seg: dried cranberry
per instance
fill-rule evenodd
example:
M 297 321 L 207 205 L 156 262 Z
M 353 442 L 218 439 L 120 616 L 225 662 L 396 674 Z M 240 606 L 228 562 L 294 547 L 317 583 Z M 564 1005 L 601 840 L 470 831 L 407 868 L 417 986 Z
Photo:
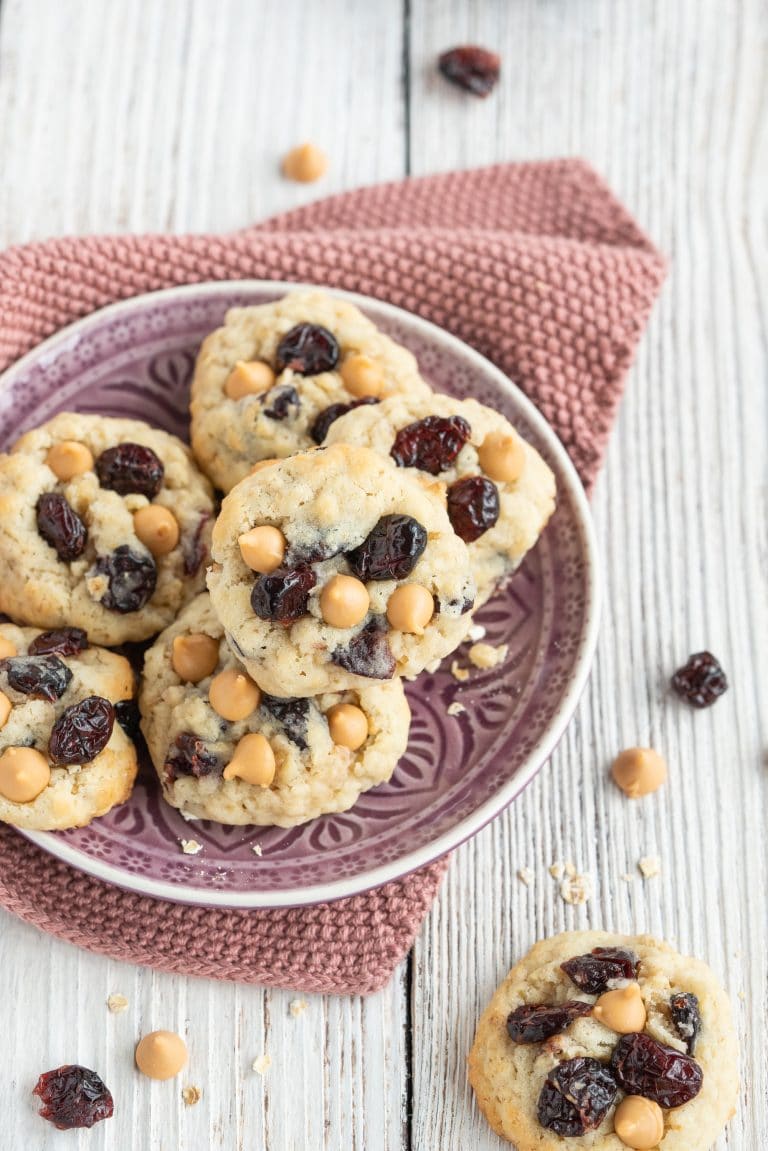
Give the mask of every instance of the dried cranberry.
M 5 671 L 9 686 L 15 690 L 32 698 L 42 699 L 52 702 L 58 699 L 63 695 L 72 679 L 72 672 L 56 655 L 44 656 L 11 657 L 1 662 L 0 669 Z
M 348 552 L 346 556 L 353 574 L 363 581 L 398 579 L 406 578 L 411 572 L 426 548 L 428 537 L 426 529 L 414 518 L 406 515 L 390 514 L 381 518 L 365 540 L 356 548 Z
M 575 1137 L 580 1136 L 599 1127 L 613 1103 L 617 1092 L 617 1085 L 609 1068 L 594 1058 L 580 1057 L 564 1061 L 550 1071 L 539 1095 L 537 1113 L 539 1124 L 563 1137 Z
M 294 569 L 279 568 L 258 578 L 251 592 L 251 605 L 256 615 L 262 619 L 287 624 L 296 620 L 307 614 L 309 594 L 316 584 L 316 574 L 310 567 L 299 567 Z
M 43 1101 L 39 1111 L 40 1116 L 48 1120 L 58 1129 L 91 1128 L 96 1122 L 112 1117 L 114 1107 L 112 1095 L 96 1072 L 78 1065 L 65 1065 L 41 1075 L 32 1093 Z
M 262 705 L 282 726 L 286 734 L 299 749 L 306 750 L 308 746 L 306 736 L 310 704 L 309 699 L 283 698 L 263 694 L 261 700 Z
M 392 679 L 396 669 L 396 662 L 388 643 L 386 625 L 374 618 L 350 641 L 346 647 L 335 650 L 331 657 L 333 662 L 351 673 L 368 678 L 379 679 Z
M 671 680 L 671 685 L 675 692 L 693 706 L 699 708 L 709 707 L 729 688 L 726 675 L 718 660 L 707 650 L 690 656 L 685 665 L 677 670 Z
M 359 407 L 379 403 L 378 398 L 371 396 L 366 396 L 349 403 L 339 403 L 331 404 L 320 412 L 313 422 L 309 430 L 310 436 L 317 445 L 321 444 L 325 439 L 332 424 L 342 416 Z
M 441 54 L 438 59 L 438 68 L 442 75 L 452 83 L 473 94 L 484 98 L 493 90 L 500 76 L 500 56 L 479 46 L 466 45 L 454 48 Z
M 600 994 L 608 988 L 610 982 L 617 980 L 634 981 L 637 977 L 639 959 L 633 952 L 620 948 L 594 948 L 591 953 L 574 957 L 561 964 L 561 968 L 579 989 L 589 994 Z
M 629 1095 L 641 1095 L 654 1101 L 664 1108 L 676 1108 L 688 1102 L 698 1094 L 701 1088 L 703 1076 L 702 1069 L 692 1058 L 658 1042 L 645 1033 L 633 1033 L 621 1037 L 614 1050 L 611 1061 L 611 1068 L 620 1087 Z
M 184 574 L 189 577 L 196 575 L 208 554 L 208 550 L 203 538 L 203 534 L 211 516 L 206 513 L 201 515 L 195 532 L 191 539 L 185 541 L 184 550 Z
M 450 520 L 456 534 L 467 543 L 473 542 L 494 526 L 498 519 L 500 510 L 498 490 L 493 482 L 484 477 L 473 476 L 460 479 L 450 486 L 447 493 L 447 509 Z
M 587 1002 L 576 1000 L 571 1000 L 561 1004 L 553 1005 L 538 1005 L 524 1004 L 512 1011 L 507 1018 L 507 1031 L 514 1042 L 524 1044 L 542 1042 L 551 1037 L 562 1032 L 575 1020 L 590 1014 L 593 1006 Z
M 319 325 L 308 323 L 302 323 L 294 327 L 283 336 L 277 347 L 276 363 L 279 373 L 288 368 L 299 375 L 313 375 L 332 370 L 336 367 L 340 354 L 338 342 L 331 332 Z
M 457 416 L 449 417 L 429 416 L 399 429 L 389 455 L 402 467 L 414 467 L 436 476 L 451 467 L 461 450 L 470 438 L 471 428 L 467 420 Z
M 114 704 L 115 717 L 118 723 L 125 733 L 131 739 L 136 739 L 140 732 L 140 715 L 138 707 L 134 700 L 121 700 Z
M 91 574 L 97 576 L 106 576 L 108 580 L 108 587 L 100 602 L 104 607 L 122 614 L 138 610 L 144 606 L 154 593 L 157 579 L 157 571 L 155 563 L 151 556 L 137 554 L 126 545 L 121 545 L 112 554 L 100 558 L 95 564 Z
M 66 765 L 90 763 L 104 750 L 112 734 L 115 718 L 114 706 L 107 699 L 97 696 L 90 696 L 66 709 L 54 724 L 50 737 L 49 752 L 52 762 L 59 765 Z
M 28 648 L 28 655 L 40 655 L 55 654 L 69 656 L 80 653 L 89 647 L 87 633 L 81 628 L 68 627 L 40 633 L 30 644 Z
M 281 421 L 298 412 L 300 405 L 300 398 L 297 389 L 291 385 L 283 384 L 275 387 L 265 394 L 262 400 L 264 414 L 273 419 Z M 291 413 L 291 407 L 296 410 Z
M 701 1019 L 699 1003 L 697 996 L 691 993 L 678 993 L 670 998 L 670 1012 L 672 1020 L 679 1035 L 686 1043 L 688 1055 L 694 1055 L 697 1038 L 701 1027 Z
M 62 494 L 54 493 L 44 493 L 39 497 L 36 507 L 37 528 L 40 535 L 55 551 L 62 561 L 69 562 L 79 557 L 84 551 L 88 537 L 86 525 Z
M 219 758 L 205 742 L 190 732 L 182 732 L 177 737 L 166 755 L 165 768 L 166 779 L 171 783 L 180 775 L 192 776 L 199 779 L 208 776 L 222 773 L 223 765 Z
M 114 491 L 121 495 L 140 494 L 150 499 L 157 495 L 163 483 L 164 473 L 163 463 L 152 449 L 138 443 L 126 442 L 106 450 L 98 457 L 95 467 L 101 486 L 106 489 Z

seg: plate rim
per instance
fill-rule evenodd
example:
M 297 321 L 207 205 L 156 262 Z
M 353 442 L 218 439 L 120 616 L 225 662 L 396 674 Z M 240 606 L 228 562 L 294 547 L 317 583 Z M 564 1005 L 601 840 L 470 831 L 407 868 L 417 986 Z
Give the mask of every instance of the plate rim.
M 414 313 L 372 296 L 308 282 L 250 279 L 203 281 L 142 293 L 99 308 L 47 337 L 0 374 L 0 388 L 4 388 L 33 364 L 103 318 L 130 311 L 151 301 L 202 295 L 230 295 L 239 289 L 281 292 L 300 290 L 322 291 L 352 303 L 363 310 L 372 306 L 383 314 L 419 329 L 428 340 L 454 348 L 510 395 L 556 462 L 566 481 L 566 490 L 573 506 L 586 562 L 585 627 L 568 685 L 552 723 L 531 750 L 518 771 L 498 792 L 436 840 L 405 854 L 398 859 L 324 885 L 295 887 L 278 892 L 261 891 L 227 892 L 179 885 L 128 872 L 79 853 L 55 833 L 14 829 L 38 847 L 81 872 L 127 891 L 181 905 L 246 910 L 305 906 L 348 898 L 404 877 L 436 861 L 469 840 L 506 809 L 529 784 L 548 760 L 571 720 L 590 673 L 598 636 L 602 599 L 602 585 L 596 537 L 586 493 L 568 453 L 553 428 L 525 393 L 496 365 L 458 337 Z

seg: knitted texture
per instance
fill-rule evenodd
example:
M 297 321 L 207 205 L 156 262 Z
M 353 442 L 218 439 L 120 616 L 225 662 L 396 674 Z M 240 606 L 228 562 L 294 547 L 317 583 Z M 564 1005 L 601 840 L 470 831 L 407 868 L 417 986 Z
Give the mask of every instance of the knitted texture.
M 254 278 L 312 282 L 353 290 L 394 303 L 444 327 L 491 359 L 529 395 L 558 433 L 588 488 L 596 475 L 630 361 L 664 276 L 664 261 L 596 174 L 583 162 L 571 160 L 495 167 L 388 184 L 339 195 L 230 235 L 92 237 L 63 239 L 13 248 L 0 255 L 0 370 L 64 325 L 114 301 L 168 286 L 211 280 Z M 0 904 L 43 930 L 95 952 L 168 971 L 319 992 L 364 993 L 383 987 L 408 949 L 438 889 L 447 861 L 441 860 L 401 880 L 351 898 L 306 908 L 244 911 L 184 907 L 125 892 L 80 873 L 40 851 L 8 827 L 0 828 Z

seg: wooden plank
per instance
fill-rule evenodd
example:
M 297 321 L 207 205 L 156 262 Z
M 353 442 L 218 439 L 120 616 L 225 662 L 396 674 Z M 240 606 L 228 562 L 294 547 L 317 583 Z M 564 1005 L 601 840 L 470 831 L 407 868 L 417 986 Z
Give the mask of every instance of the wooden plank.
M 586 926 L 658 933 L 710 962 L 732 992 L 744 1056 L 741 1107 L 718 1149 L 761 1149 L 768 1143 L 765 1006 L 768 929 L 764 903 L 768 868 L 763 821 L 768 795 L 763 759 L 768 733 L 761 638 L 767 636 L 765 553 L 766 326 L 757 305 L 768 298 L 762 217 L 767 136 L 759 118 L 765 91 L 765 10 L 754 0 L 724 5 L 708 0 L 619 5 L 607 0 L 514 4 L 473 0 L 413 0 L 411 26 L 411 161 L 416 173 L 522 157 L 583 154 L 602 171 L 673 261 L 672 274 L 641 350 L 593 505 L 608 595 L 593 677 L 569 732 L 549 765 L 507 814 L 456 854 L 445 890 L 415 950 L 413 990 L 413 1147 L 502 1148 L 476 1111 L 466 1084 L 465 1060 L 478 1014 L 506 970 L 538 937 L 563 929 Z M 486 102 L 450 89 L 433 70 L 438 52 L 469 40 L 503 53 L 503 83 Z M 730 675 L 731 690 L 710 713 L 694 713 L 668 696 L 665 680 L 688 653 L 710 646 Z M 635 804 L 624 799 L 607 778 L 607 765 L 619 748 L 640 743 L 658 746 L 670 759 L 671 782 L 659 795 Z M 595 879 L 595 896 L 584 909 L 562 904 L 547 866 L 569 858 Z M 635 863 L 645 853 L 662 857 L 662 876 L 643 882 Z M 536 872 L 529 889 L 515 875 L 524 865 Z
M 0 140 L 0 244 L 57 234 L 161 229 L 200 230 L 233 228 L 341 188 L 403 175 L 405 158 L 400 7 L 329 0 L 320 5 L 293 0 L 191 0 L 109 0 L 3 0 L 0 27 Z M 366 1000 L 307 996 L 308 1010 L 295 1019 L 288 1008 L 295 995 L 170 977 L 91 956 L 47 938 L 3 913 L 0 917 L 0 968 L 12 974 L 13 1010 L 4 1012 L 5 1043 L 15 1054 L 13 1079 L 0 1082 L 0 1108 L 16 1145 L 52 1150 L 62 1137 L 37 1118 L 29 1093 L 41 1069 L 78 1059 L 101 1070 L 116 1096 L 114 1120 L 68 1141 L 73 1148 L 226 1149 L 380 1148 L 397 1151 L 405 1146 L 403 1109 L 407 1084 L 405 979 L 400 971 L 386 992 Z M 188 1033 L 192 1062 L 179 1084 L 151 1084 L 132 1070 L 133 1045 L 142 1030 L 173 1027 Z M 279 177 L 278 160 L 284 150 L 308 137 L 326 148 L 332 161 L 327 179 L 315 186 L 290 185 Z M 131 1003 L 125 1015 L 110 1017 L 103 1002 L 111 991 L 122 991 Z M 180 1100 L 180 1083 L 193 1083 L 203 1090 L 202 1102 L 189 1109 Z M 253 1061 L 266 1052 L 273 1062 L 262 1078 L 251 1069 Z

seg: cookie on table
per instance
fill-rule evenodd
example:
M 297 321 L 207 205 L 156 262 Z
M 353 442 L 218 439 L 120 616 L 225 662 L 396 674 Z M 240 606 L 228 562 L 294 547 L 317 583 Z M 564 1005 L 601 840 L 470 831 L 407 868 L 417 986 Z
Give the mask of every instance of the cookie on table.
M 469 1060 L 469 1077 L 479 1105 L 492 1127 L 521 1151 L 577 1151 L 622 1151 L 626 1148 L 666 1151 L 707 1151 L 735 1110 L 738 1091 L 738 1050 L 729 1001 L 710 969 L 698 959 L 682 956 L 667 944 L 648 936 L 632 937 L 601 932 L 572 932 L 539 942 L 505 979 L 480 1020 Z
M 282 699 L 263 694 L 234 657 L 207 594 L 195 599 L 146 654 L 140 701 L 143 731 L 167 801 L 187 815 L 223 823 L 294 826 L 326 813 L 347 811 L 364 791 L 389 779 L 407 744 L 410 714 L 400 680 L 310 698 Z
M 471 399 L 462 401 L 437 393 L 427 397 L 408 395 L 392 397 L 375 406 L 360 407 L 340 417 L 331 425 L 325 443 L 345 442 L 369 447 L 393 459 L 398 466 L 412 468 L 429 480 L 433 478 L 446 486 L 447 509 L 455 530 L 468 544 L 478 591 L 478 606 L 487 600 L 500 580 L 516 569 L 540 535 L 555 508 L 555 483 L 553 473 L 536 450 L 497 412 Z
M 0 610 L 20 623 L 49 628 L 73 626 L 85 629 L 92 642 L 110 645 L 147 639 L 171 622 L 180 607 L 203 588 L 213 515 L 212 491 L 208 480 L 198 471 L 187 448 L 175 437 L 139 421 L 64 412 L 21 438 L 10 453 L 0 457 Z
M 353 304 L 319 291 L 296 291 L 273 303 L 230 309 L 222 326 L 206 338 L 199 353 L 192 387 L 191 434 L 193 448 L 203 468 L 221 491 L 228 492 L 261 459 L 287 456 L 311 448 L 321 442 L 333 418 L 353 405 L 372 403 L 394 393 L 427 396 L 431 390 L 419 374 L 415 357 L 376 328 Z
M 440 495 L 426 488 L 419 480 L 369 449 L 338 445 L 267 464 L 227 495 L 214 528 L 208 583 L 213 605 L 241 662 L 263 690 L 277 696 L 301 696 L 365 686 L 366 680 L 388 680 L 397 675 L 414 676 L 455 649 L 468 633 L 475 592 L 466 545 L 453 532 Z
M 125 702 L 133 699 L 134 675 L 126 658 L 90 644 L 83 630 L 71 628 L 47 631 L 0 623 L 0 820 L 26 830 L 59 830 L 84 826 L 129 798 L 137 770 L 136 752 L 120 721 L 126 722 Z

